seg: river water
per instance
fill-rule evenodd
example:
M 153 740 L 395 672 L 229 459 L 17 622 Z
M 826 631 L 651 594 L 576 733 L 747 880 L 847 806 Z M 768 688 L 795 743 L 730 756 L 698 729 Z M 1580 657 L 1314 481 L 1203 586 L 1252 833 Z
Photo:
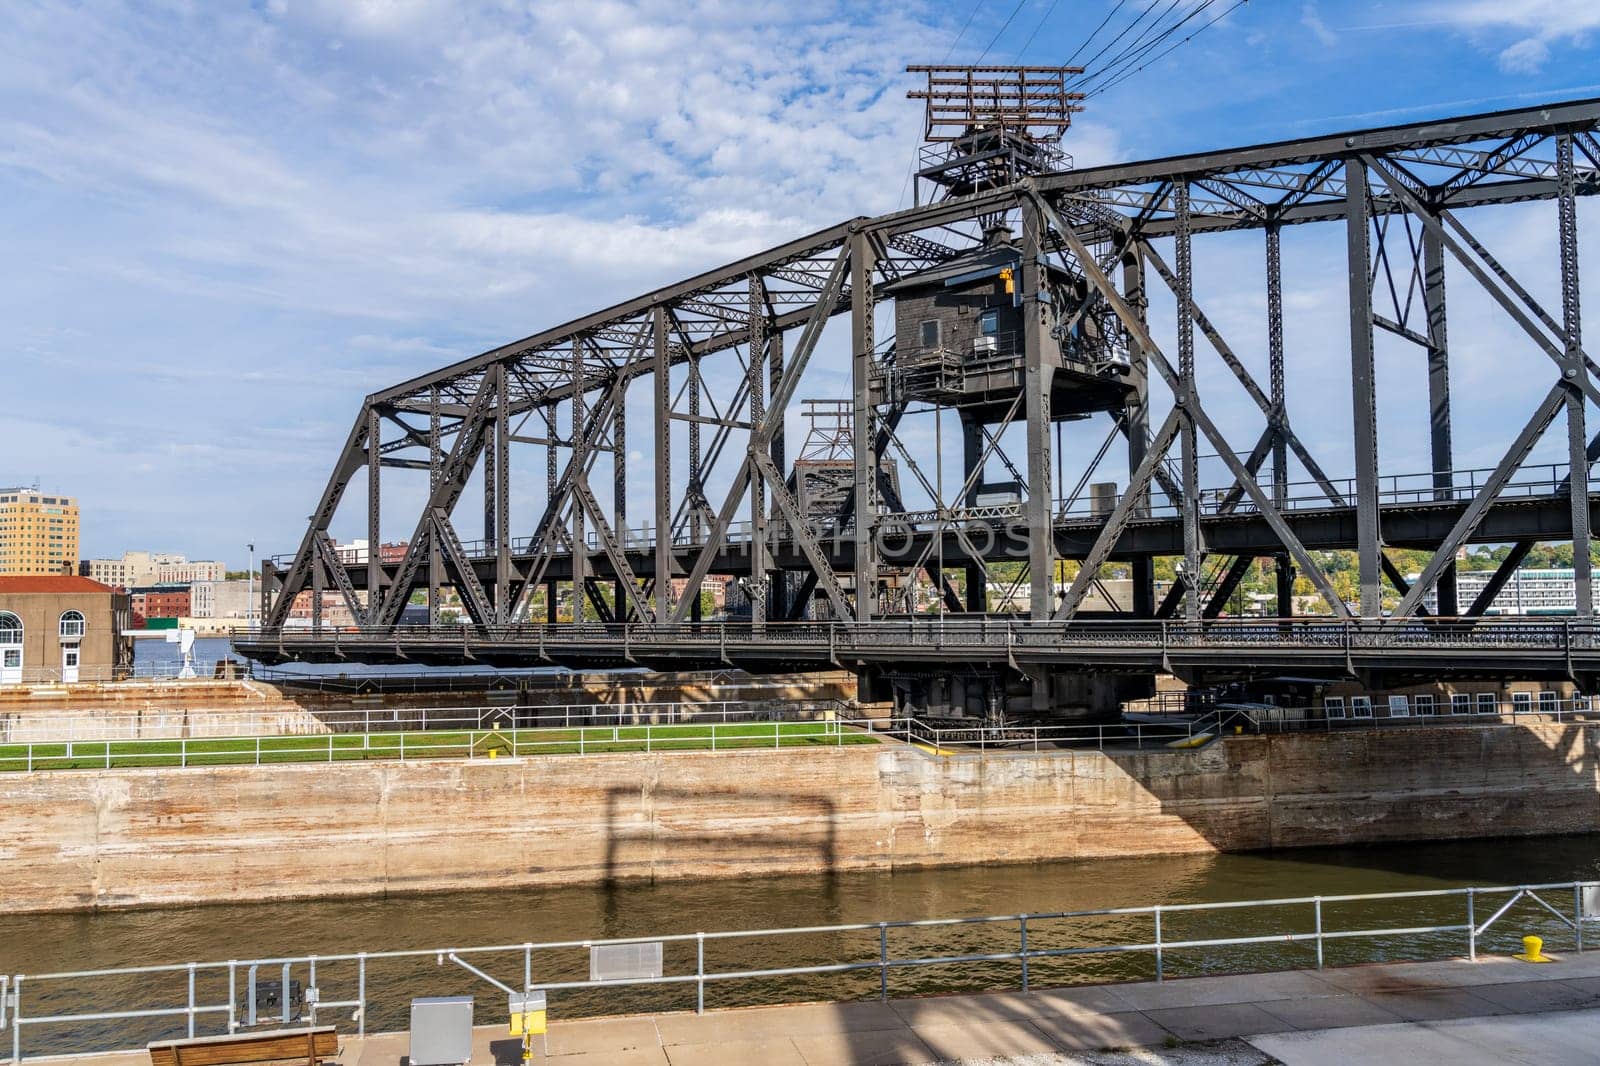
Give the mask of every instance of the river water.
M 0 915 L 0 973 L 33 973 L 259 957 L 433 948 L 954 917 L 1590 879 L 1600 879 L 1600 834 L 1551 838 L 1293 850 L 1271 853 L 1175 856 L 894 872 L 630 884 L 60 915 Z M 457 967 L 430 957 L 368 964 L 369 1030 L 403 1028 L 410 996 L 474 993 L 487 1020 L 501 1017 L 503 994 Z M 708 972 L 877 959 L 880 934 L 870 931 L 707 943 Z M 183 1001 L 181 977 L 34 983 L 23 1001 L 29 1015 Z M 708 985 L 707 1006 L 873 996 L 879 980 L 876 970 L 838 975 L 805 975 Z M 1163 915 L 1165 940 L 1311 931 L 1314 911 L 1303 907 Z M 1017 950 L 1015 923 L 889 931 L 890 958 Z M 1307 944 L 1168 951 L 1166 976 L 1315 965 L 1315 949 Z M 1397 904 L 1325 904 L 1324 927 L 1329 930 L 1463 922 L 1463 901 L 1458 897 Z M 585 989 L 551 994 L 552 1017 L 693 1007 L 694 987 Z M 1154 935 L 1148 915 L 1030 922 L 1030 949 L 1149 942 Z M 1017 962 L 901 968 L 890 971 L 891 995 L 1017 986 Z M 1151 953 L 1123 953 L 1034 961 L 1031 976 L 1038 986 L 1154 977 Z M 1465 954 L 1465 933 L 1329 941 L 1328 963 Z M 83 1049 L 85 1041 L 141 1042 L 173 1029 L 172 1025 L 28 1029 L 25 1055 Z M 1524 902 L 1482 947 L 1505 952 L 1526 932 L 1543 932 L 1555 947 L 1571 945 L 1570 935 Z M 569 949 L 535 953 L 534 980 L 585 980 L 587 952 Z M 323 963 L 318 982 L 324 1002 L 354 996 L 354 965 Z M 521 984 L 523 961 L 521 951 L 478 961 L 507 984 Z M 694 973 L 694 944 L 666 945 L 667 973 Z M 225 1001 L 225 980 L 201 976 L 199 1001 Z M 1500 901 L 1478 903 L 1480 924 Z

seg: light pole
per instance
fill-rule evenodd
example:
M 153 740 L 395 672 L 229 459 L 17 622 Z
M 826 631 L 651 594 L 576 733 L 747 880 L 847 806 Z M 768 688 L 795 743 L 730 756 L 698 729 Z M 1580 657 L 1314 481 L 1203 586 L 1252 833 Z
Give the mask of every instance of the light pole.
M 254 601 L 255 547 L 253 543 L 247 544 L 250 560 L 247 575 L 246 627 L 247 633 L 252 631 L 254 627 L 251 620 Z

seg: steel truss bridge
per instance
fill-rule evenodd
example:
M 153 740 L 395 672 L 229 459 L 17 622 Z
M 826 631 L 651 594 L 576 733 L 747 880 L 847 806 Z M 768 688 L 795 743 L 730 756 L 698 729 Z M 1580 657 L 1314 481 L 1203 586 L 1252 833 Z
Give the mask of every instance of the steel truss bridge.
M 1572 676 L 1600 662 L 1594 641 L 1564 626 L 1477 622 L 1536 541 L 1572 541 L 1578 618 L 1594 616 L 1589 547 L 1600 491 L 1590 472 L 1600 450 L 1588 420 L 1600 373 L 1581 340 L 1576 201 L 1600 190 L 1600 100 L 1586 100 L 1022 178 L 880 217 L 859 217 L 369 395 L 361 406 L 296 551 L 263 564 L 262 630 L 235 644 L 251 658 L 593 665 L 729 663 L 759 669 L 838 663 L 863 671 L 960 666 L 1137 669 L 1227 664 L 1341 670 L 1394 666 L 1438 672 L 1557 668 Z M 983 250 L 998 224 L 1016 228 L 1017 387 L 999 415 L 964 419 L 960 487 L 951 491 L 912 426 L 937 408 L 886 389 L 896 343 L 879 335 L 888 288 Z M 1323 441 L 1336 429 L 1355 462 L 1330 475 L 1289 416 L 1281 238 L 1284 228 L 1325 223 L 1343 231 L 1350 399 L 1299 401 Z M 1478 301 L 1515 326 L 1521 347 L 1504 355 L 1519 380 L 1545 375 L 1550 385 L 1493 467 L 1463 471 L 1454 459 L 1447 274 L 1453 302 Z M 842 464 L 846 501 L 832 514 L 808 513 L 796 490 L 784 424 L 834 319 L 848 319 L 849 451 Z M 1108 432 L 1097 454 L 1069 456 L 1051 438 L 1068 336 L 1090 318 L 1105 322 L 1126 358 L 1127 403 L 1102 413 Z M 1260 381 L 1197 298 L 1195 245 L 1212 233 L 1260 233 L 1267 378 Z M 1560 306 L 1545 307 L 1462 219 L 1466 209 L 1554 200 L 1548 247 L 1559 272 Z M 1427 391 L 1385 400 L 1428 429 L 1431 470 L 1398 474 L 1379 466 L 1376 337 L 1381 330 L 1416 349 Z M 1292 615 L 1294 578 L 1309 580 L 1330 620 L 1295 619 L 1245 632 L 1215 619 L 1255 560 L 1274 560 L 1279 616 Z M 1453 563 L 1462 545 L 1510 542 L 1515 548 L 1473 603 L 1457 603 Z M 1025 618 L 983 618 L 995 562 L 1020 562 L 1029 605 Z M 700 620 L 701 591 L 711 574 L 737 578 L 749 618 L 721 625 Z M 1108 562 L 1133 575 L 1130 609 L 1110 619 L 1085 607 Z M 1206 399 L 1241 387 L 1258 419 L 1249 437 L 1226 438 Z M 902 589 L 920 586 L 962 614 L 929 642 Z M 1314 551 L 1354 549 L 1360 602 L 1344 603 Z M 339 549 L 329 531 L 364 485 L 366 550 Z M 648 513 L 630 514 L 629 449 L 650 455 Z M 1564 426 L 1563 463 L 1534 467 L 1529 457 L 1553 424 Z M 1384 547 L 1427 548 L 1432 560 L 1409 582 Z M 1083 487 L 1115 465 L 1124 490 L 1091 506 Z M 1179 578 L 1158 602 L 1152 560 L 1180 556 Z M 1159 338 L 1146 314 L 1154 297 L 1170 303 L 1175 329 Z M 983 497 L 1001 463 L 1017 492 L 998 505 Z M 439 627 L 440 603 L 453 589 L 467 624 Z M 355 630 L 323 623 L 330 596 L 348 608 Z M 400 625 L 406 606 L 426 595 L 429 625 Z M 629 398 L 649 398 L 648 423 L 630 425 Z M 1060 559 L 1080 563 L 1064 592 L 1056 582 Z M 574 604 L 599 622 L 564 622 Z M 1202 459 L 1221 472 L 1203 484 Z

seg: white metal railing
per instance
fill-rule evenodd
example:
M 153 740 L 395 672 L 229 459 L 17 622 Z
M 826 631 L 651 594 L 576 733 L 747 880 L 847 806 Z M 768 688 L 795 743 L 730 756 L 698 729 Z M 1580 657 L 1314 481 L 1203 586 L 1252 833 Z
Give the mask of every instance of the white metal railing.
M 878 720 L 857 719 L 868 731 L 930 748 L 936 753 L 961 752 L 1046 752 L 1059 749 L 1102 750 L 1109 748 L 1162 748 L 1193 740 L 1205 733 L 1216 734 L 1217 726 L 1213 718 L 1198 718 L 1192 721 L 1165 723 L 1114 722 L 1073 725 L 1016 725 L 975 722 L 954 724 L 945 719 L 938 724 L 908 716 Z
M 219 711 L 148 704 L 119 714 L 52 714 L 32 709 L 23 714 L 0 714 L 0 744 L 75 740 L 173 740 L 183 738 L 390 732 L 407 730 L 521 728 L 586 725 L 669 724 L 689 722 L 762 720 L 762 716 L 818 714 L 844 706 L 838 701 L 823 698 L 774 701 L 730 700 L 706 701 L 654 701 L 528 705 L 507 702 L 461 706 L 396 706 L 326 710 L 305 708 Z
M 23 1061 L 25 1032 L 54 1029 L 47 1051 L 53 1055 L 115 1051 L 130 1045 L 127 1025 L 101 1030 L 113 1046 L 92 1046 L 83 1037 L 93 1023 L 167 1020 L 198 1036 L 202 1020 L 217 1019 L 219 1031 L 232 1032 L 257 1021 L 253 1000 L 242 1009 L 240 991 L 253 992 L 259 971 L 282 976 L 281 1014 L 269 1020 L 274 1024 L 344 1024 L 364 1036 L 373 1007 L 386 1019 L 403 1019 L 398 1008 L 412 995 L 431 991 L 416 964 L 451 962 L 504 993 L 512 988 L 486 971 L 519 972 L 522 990 L 555 993 L 655 986 L 693 988 L 696 1011 L 704 1011 L 707 986 L 788 977 L 876 973 L 878 998 L 888 999 L 892 973 L 924 967 L 1016 965 L 1019 973 L 1005 985 L 1032 991 L 1036 970 L 1048 962 L 1090 956 L 1148 957 L 1158 981 L 1165 979 L 1171 957 L 1240 947 L 1298 945 L 1308 948 L 1317 969 L 1326 966 L 1329 945 L 1402 939 L 1411 958 L 1429 946 L 1423 957 L 1476 956 L 1496 943 L 1489 935 L 1517 904 L 1526 901 L 1538 924 L 1523 922 L 1517 932 L 1551 932 L 1582 953 L 1585 927 L 1600 908 L 1600 881 L 1569 882 L 1142 906 L 585 940 L 264 958 L 10 976 L 9 1018 L 0 1013 L 0 1028 L 10 1026 L 12 1062 Z M 674 965 L 658 975 L 604 980 L 564 979 L 581 970 L 577 958 L 595 947 L 661 944 Z M 795 938 L 824 936 L 834 953 L 828 961 L 784 966 L 719 968 L 707 962 L 707 945 L 734 947 L 743 959 Z M 1011 941 L 1000 950 L 970 951 L 958 936 L 903 954 L 890 938 L 910 930 L 926 935 L 975 928 L 1008 930 Z M 1217 936 L 1183 929 L 1195 916 L 1210 916 L 1248 930 Z M 1373 924 L 1375 914 L 1395 902 L 1418 906 L 1401 914 L 1402 924 Z M 305 974 L 303 1005 L 295 1008 L 288 988 L 293 974 Z M 140 992 L 124 1009 L 79 1009 L 127 999 L 134 983 Z M 368 999 L 373 987 L 382 988 L 387 1002 Z M 615 997 L 601 1004 L 603 1013 L 617 1013 Z M 1056 968 L 1046 980 L 1072 977 Z M 1117 919 L 1109 937 L 1104 919 Z
M 643 753 L 696 750 L 715 752 L 819 744 L 838 746 L 872 740 L 832 716 L 812 721 L 731 720 L 673 724 L 648 723 L 554 727 L 309 734 L 288 736 L 211 737 L 162 740 L 33 742 L 0 746 L 0 773 L 121 768 L 255 766 L 285 763 L 442 759 L 488 759 L 537 755 Z

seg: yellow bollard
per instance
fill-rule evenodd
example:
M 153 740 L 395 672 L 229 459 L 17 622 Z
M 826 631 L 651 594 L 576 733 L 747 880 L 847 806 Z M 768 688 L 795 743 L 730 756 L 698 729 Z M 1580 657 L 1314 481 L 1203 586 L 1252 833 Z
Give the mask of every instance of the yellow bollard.
M 1518 960 L 1530 963 L 1549 963 L 1557 960 L 1542 954 L 1542 937 L 1530 935 L 1522 938 L 1523 953 L 1513 956 Z

